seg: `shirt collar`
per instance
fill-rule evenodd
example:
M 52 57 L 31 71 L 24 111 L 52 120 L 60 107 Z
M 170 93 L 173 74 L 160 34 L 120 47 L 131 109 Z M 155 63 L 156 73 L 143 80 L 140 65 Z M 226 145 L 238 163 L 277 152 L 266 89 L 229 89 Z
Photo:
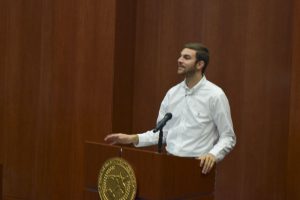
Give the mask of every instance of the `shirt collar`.
M 185 79 L 182 83 L 183 88 L 187 91 L 193 92 L 198 90 L 204 85 L 207 80 L 204 74 L 203 76 L 199 82 L 194 86 L 191 88 L 190 88 L 186 85 L 186 81 Z

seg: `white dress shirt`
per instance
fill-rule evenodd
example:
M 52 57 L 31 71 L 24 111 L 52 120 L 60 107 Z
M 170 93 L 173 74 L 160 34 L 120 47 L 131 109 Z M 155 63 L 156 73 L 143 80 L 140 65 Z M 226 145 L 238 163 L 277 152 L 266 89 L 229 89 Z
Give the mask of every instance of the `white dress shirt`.
M 202 78 L 193 88 L 189 89 L 184 81 L 171 88 L 167 93 L 161 104 L 157 121 L 160 121 L 168 112 L 172 113 L 172 119 L 168 121 L 163 129 L 164 135 L 163 140 L 166 145 L 166 150 L 171 154 L 183 157 L 197 157 L 209 153 L 213 154 L 218 161 L 222 160 L 226 154 L 230 152 L 235 145 L 236 141 L 236 137 L 233 128 L 228 100 L 222 89 L 209 81 L 208 81 L 204 75 Z M 153 145 L 158 143 L 158 138 L 159 132 L 155 133 L 151 130 L 141 134 L 138 134 L 139 142 L 136 146 L 139 147 Z

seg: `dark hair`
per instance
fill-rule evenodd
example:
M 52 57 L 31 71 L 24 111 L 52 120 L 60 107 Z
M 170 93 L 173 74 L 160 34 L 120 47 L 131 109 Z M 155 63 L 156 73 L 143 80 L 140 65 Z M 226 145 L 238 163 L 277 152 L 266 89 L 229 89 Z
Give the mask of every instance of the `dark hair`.
M 204 61 L 204 66 L 202 70 L 202 73 L 203 75 L 209 62 L 209 52 L 208 48 L 204 45 L 200 43 L 188 43 L 184 45 L 184 48 L 192 49 L 196 51 L 196 62 L 201 61 L 201 60 Z

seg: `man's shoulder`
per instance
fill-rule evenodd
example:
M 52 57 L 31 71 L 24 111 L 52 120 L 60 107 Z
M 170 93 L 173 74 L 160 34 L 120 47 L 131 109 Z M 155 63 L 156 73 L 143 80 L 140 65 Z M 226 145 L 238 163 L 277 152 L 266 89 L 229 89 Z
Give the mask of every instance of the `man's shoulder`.
M 171 94 L 179 90 L 183 87 L 183 83 L 185 82 L 181 81 L 183 82 L 180 82 L 173 86 L 168 90 L 167 94 Z
M 205 84 L 205 88 L 210 91 L 211 95 L 216 96 L 222 95 L 225 94 L 222 88 L 217 85 L 216 84 L 212 82 L 207 80 Z

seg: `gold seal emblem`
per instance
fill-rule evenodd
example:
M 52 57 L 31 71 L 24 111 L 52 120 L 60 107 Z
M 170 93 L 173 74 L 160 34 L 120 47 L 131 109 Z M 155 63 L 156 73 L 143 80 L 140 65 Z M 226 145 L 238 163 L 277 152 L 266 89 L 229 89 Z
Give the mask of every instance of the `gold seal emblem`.
M 98 190 L 101 200 L 134 200 L 136 194 L 137 186 L 135 175 L 133 170 L 129 163 L 125 160 L 121 158 L 113 158 L 106 161 L 103 165 L 100 171 L 98 179 Z

